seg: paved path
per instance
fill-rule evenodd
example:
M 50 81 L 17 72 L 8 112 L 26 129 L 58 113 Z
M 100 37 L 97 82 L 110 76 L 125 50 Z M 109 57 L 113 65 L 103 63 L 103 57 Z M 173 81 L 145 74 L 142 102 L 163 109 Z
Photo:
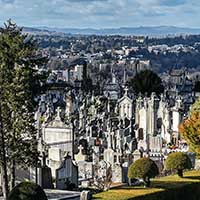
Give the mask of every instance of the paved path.
M 80 200 L 80 192 L 69 191 L 61 190 L 44 190 L 48 198 L 48 200 Z M 0 197 L 0 200 L 4 200 L 4 198 L 2 197 Z

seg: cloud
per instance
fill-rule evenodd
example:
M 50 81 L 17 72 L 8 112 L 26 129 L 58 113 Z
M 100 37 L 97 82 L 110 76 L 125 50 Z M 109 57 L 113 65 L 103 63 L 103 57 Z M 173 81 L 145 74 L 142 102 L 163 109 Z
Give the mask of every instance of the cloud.
M 15 0 L 0 0 L 0 2 L 7 3 L 14 3 Z
M 8 19 L 11 18 L 20 25 L 29 26 L 40 26 L 63 27 L 77 27 L 84 28 L 91 27 L 95 28 L 108 27 L 143 26 L 164 25 L 171 25 L 195 27 L 200 26 L 200 21 L 197 20 L 200 16 L 199 10 L 200 6 L 200 2 L 196 0 L 27 0 L 0 0 L 0 6 L 1 10 L 0 15 L 0 22 L 1 24 Z
M 189 1 L 187 0 L 160 0 L 160 5 L 169 6 L 173 6 L 171 7 L 176 6 L 177 6 L 185 4 L 185 3 Z
M 104 2 L 108 0 L 65 0 L 71 2 L 71 3 L 78 2 L 80 3 L 85 2 L 90 2 L 101 1 L 99 2 L 103 1 L 101 2 L 105 1 Z

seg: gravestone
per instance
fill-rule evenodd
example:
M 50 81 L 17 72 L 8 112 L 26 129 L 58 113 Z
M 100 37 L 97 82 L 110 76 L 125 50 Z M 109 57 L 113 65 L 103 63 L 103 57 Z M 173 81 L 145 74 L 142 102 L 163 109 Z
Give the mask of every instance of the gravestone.
M 83 154 L 83 149 L 84 149 L 82 145 L 81 145 L 77 148 L 79 149 L 79 153 L 75 155 L 75 159 L 77 162 L 81 161 L 85 161 L 86 159 L 86 155 Z
M 147 149 L 147 142 L 144 140 L 139 140 L 138 143 L 138 149 L 142 148 L 142 150 L 143 148 L 145 152 Z
M 100 150 L 99 146 L 94 146 L 93 148 L 93 152 L 92 156 L 93 162 L 94 165 L 99 162 L 100 154 Z
M 133 160 L 134 162 L 139 159 L 142 158 L 142 152 L 138 149 L 136 149 L 133 153 Z
M 98 174 L 99 175 L 103 177 L 106 176 L 108 168 L 111 167 L 110 163 L 105 161 L 106 160 L 103 160 L 99 162 L 98 165 L 98 172 L 97 170 Z
M 54 188 L 53 183 L 52 177 L 51 168 L 47 167 L 49 166 L 43 166 L 45 167 L 41 167 L 41 187 L 44 189 L 52 189 Z
M 115 183 L 122 183 L 122 169 L 120 161 L 122 159 L 120 159 L 122 155 L 119 149 L 117 149 L 115 153 L 116 161 L 113 165 L 112 168 L 112 182 Z
M 192 164 L 192 168 L 196 167 L 195 166 L 196 156 L 196 154 L 192 152 L 186 152 L 186 153 L 190 159 Z
M 63 190 L 61 189 L 71 190 L 76 187 L 78 187 L 78 167 L 74 160 L 71 159 L 71 156 L 67 155 L 64 159 L 64 160 L 61 165 L 59 169 L 56 170 L 56 188 Z
M 195 168 L 196 170 L 200 170 L 200 160 L 199 159 L 197 160 L 196 158 L 195 164 Z
M 78 164 L 79 179 L 88 179 L 92 178 L 93 174 L 93 166 L 92 162 L 83 161 L 79 161 Z
M 122 183 L 122 168 L 120 164 L 119 163 L 115 163 L 112 169 L 112 182 L 115 183 Z
M 162 148 L 162 138 L 159 136 L 154 136 L 156 137 L 152 136 L 149 136 L 149 148 L 151 152 L 161 152 Z
M 104 150 L 104 161 L 110 163 L 113 167 L 114 163 L 114 151 L 113 150 L 109 148 L 109 149 Z
M 93 167 L 95 168 L 94 173 L 94 186 L 95 184 L 98 188 L 99 189 L 105 190 L 109 189 L 110 185 L 112 181 L 112 172 L 111 165 L 110 163 L 103 160 L 101 161 Z
M 92 195 L 90 191 L 82 191 L 81 193 L 80 200 L 92 200 Z
M 128 170 L 129 164 L 127 161 L 123 163 L 122 166 L 122 182 L 124 183 L 128 183 L 129 179 L 128 178 Z

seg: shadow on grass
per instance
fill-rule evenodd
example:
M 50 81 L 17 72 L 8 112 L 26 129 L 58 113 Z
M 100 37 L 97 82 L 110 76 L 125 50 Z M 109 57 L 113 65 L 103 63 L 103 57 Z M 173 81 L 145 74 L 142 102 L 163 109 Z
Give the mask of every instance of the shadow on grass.
M 129 200 L 200 200 L 200 183 L 194 183 L 186 184 L 185 182 L 185 184 L 179 187 L 178 186 L 173 188 L 167 189 L 166 189 L 163 191 L 161 191 L 153 193 L 140 196 L 129 198 L 126 199 Z M 171 185 L 171 182 L 170 183 Z
M 142 186 L 125 186 L 125 185 L 118 188 L 114 188 L 110 189 L 110 192 L 108 196 L 104 193 L 95 198 L 95 197 L 92 199 L 107 200 L 120 200 L 120 195 L 118 199 L 116 198 L 116 194 L 122 194 L 123 192 L 124 195 L 122 199 L 127 200 L 200 200 L 200 178 L 199 174 L 196 176 L 190 176 L 188 173 L 188 176 L 186 175 L 181 179 L 175 176 L 174 178 L 172 177 L 161 179 L 152 180 L 150 188 L 145 188 Z M 137 197 L 137 190 L 141 190 L 140 195 L 139 192 Z M 128 197 L 125 197 L 127 193 Z M 112 198 L 112 194 L 113 192 L 113 196 Z
M 149 194 L 144 195 L 136 197 L 129 198 L 126 200 L 200 200 L 200 182 L 196 181 L 198 182 L 182 181 L 163 181 L 155 180 L 157 181 L 153 181 L 151 185 L 152 188 L 146 188 L 149 189 L 156 189 L 154 188 L 163 189 L 165 190 L 161 191 L 160 191 Z M 191 179 L 200 180 L 200 177 L 198 176 L 194 177 L 196 176 L 191 177 L 187 176 L 189 177 L 183 177 L 186 178 Z
M 152 181 L 150 187 L 146 187 L 146 188 L 143 186 L 124 186 L 117 188 L 113 188 L 109 190 L 132 190 L 130 189 L 137 190 L 143 190 L 141 189 L 149 190 L 157 188 L 158 189 L 172 189 L 177 187 L 178 188 L 187 184 L 188 184 L 188 182 L 182 181 L 183 182 L 179 181 L 175 182 L 176 181 L 171 182 L 173 181 L 161 181 L 157 180 L 159 181 Z
M 184 178 L 196 180 L 200 180 L 200 176 L 185 176 Z
M 182 181 L 176 181 L 178 182 L 172 181 L 154 181 L 152 185 L 151 186 L 151 187 L 156 188 L 166 189 L 170 189 L 179 188 L 185 185 L 188 185 L 189 183 L 184 181 L 180 182 Z

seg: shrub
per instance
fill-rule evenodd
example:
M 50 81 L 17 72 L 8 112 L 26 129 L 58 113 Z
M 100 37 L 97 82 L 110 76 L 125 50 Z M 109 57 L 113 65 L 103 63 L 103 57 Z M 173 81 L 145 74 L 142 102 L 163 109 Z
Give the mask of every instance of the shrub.
M 129 167 L 128 174 L 129 179 L 140 178 L 142 178 L 144 182 L 145 186 L 149 187 L 150 185 L 150 178 L 153 178 L 159 174 L 159 170 L 155 162 L 152 160 L 148 158 L 142 158 L 136 161 Z
M 199 124 L 200 118 L 200 98 L 194 105 L 193 103 L 192 109 L 188 118 L 183 121 L 179 126 L 179 132 L 181 133 L 181 137 L 183 137 L 186 141 L 190 148 L 190 151 L 195 152 L 198 158 L 199 156 L 200 158 L 200 128 Z
M 8 199 L 9 200 L 37 200 L 35 199 L 42 200 L 47 200 L 47 199 L 46 195 L 42 188 L 38 185 L 34 183 L 30 182 L 22 182 L 15 187 L 13 189 L 10 193 Z
M 192 164 L 190 159 L 187 154 L 180 152 L 177 152 L 169 154 L 169 156 L 168 156 L 166 161 L 165 162 L 165 166 L 167 170 L 177 170 L 177 172 L 179 176 L 179 177 L 183 177 L 183 170 L 186 169 L 190 169 L 192 168 Z

